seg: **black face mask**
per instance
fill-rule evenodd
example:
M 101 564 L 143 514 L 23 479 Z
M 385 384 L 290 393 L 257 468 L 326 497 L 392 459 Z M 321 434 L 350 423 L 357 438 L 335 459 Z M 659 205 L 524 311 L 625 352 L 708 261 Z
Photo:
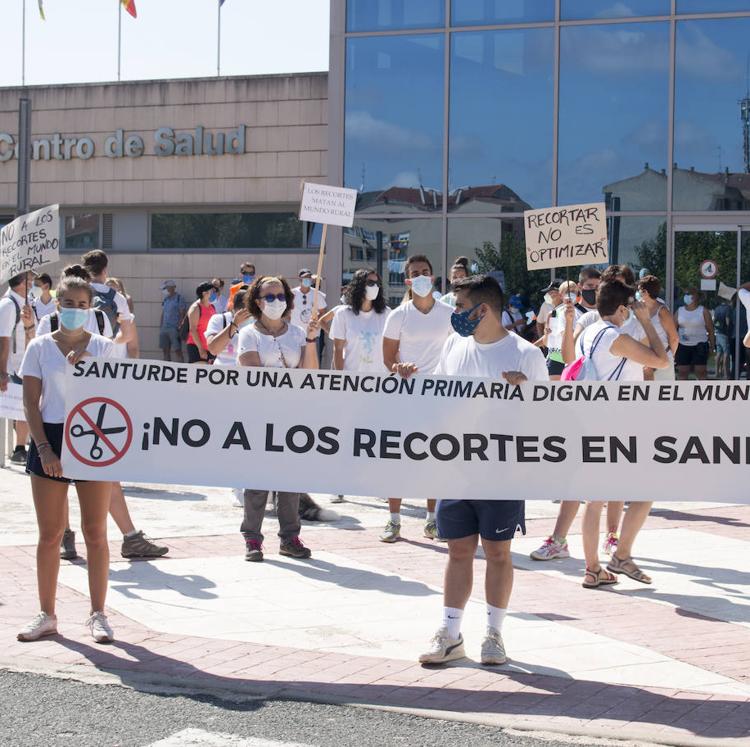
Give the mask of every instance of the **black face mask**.
M 590 306 L 594 306 L 596 303 L 596 289 L 586 289 L 581 291 L 581 296 L 585 303 Z

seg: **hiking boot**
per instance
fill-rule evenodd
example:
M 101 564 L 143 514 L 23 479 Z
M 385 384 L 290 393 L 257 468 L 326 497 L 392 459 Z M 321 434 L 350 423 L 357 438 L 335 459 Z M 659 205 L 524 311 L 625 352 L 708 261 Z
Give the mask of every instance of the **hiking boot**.
M 554 537 L 550 536 L 545 541 L 538 549 L 530 552 L 530 558 L 534 560 L 544 561 L 559 558 L 570 558 L 567 540 L 557 541 Z
M 282 540 L 279 551 L 281 555 L 298 559 L 307 559 L 311 557 L 311 553 L 310 549 L 304 546 L 298 536 L 295 536 L 288 539 Z
M 70 561 L 74 560 L 78 557 L 75 542 L 75 532 L 66 527 L 63 536 L 60 551 L 60 559 Z
M 419 656 L 419 662 L 425 664 L 442 664 L 457 659 L 465 657 L 464 643 L 462 634 L 456 640 L 449 638 L 446 628 L 440 628 L 432 639 L 430 648 L 424 653 Z
M 488 627 L 481 649 L 481 663 L 484 665 L 500 665 L 506 663 L 507 658 L 501 634 L 496 628 Z
M 389 520 L 385 526 L 383 533 L 379 537 L 380 541 L 387 543 L 393 543 L 400 539 L 400 532 L 401 524 Z
M 120 554 L 125 558 L 150 558 L 161 557 L 169 552 L 169 548 L 165 546 L 159 546 L 154 543 L 145 535 L 143 531 L 138 531 L 133 536 L 124 536 Z
M 43 612 L 39 612 L 17 635 L 17 640 L 26 642 L 35 641 L 44 636 L 57 634 L 57 620 L 56 616 L 50 616 Z
M 100 643 L 111 643 L 114 639 L 113 631 L 104 612 L 99 611 L 93 612 L 86 622 L 86 624 L 89 628 L 91 635 L 95 642 Z
M 13 452 L 10 458 L 10 463 L 22 465 L 26 464 L 27 458 L 27 451 L 25 445 L 20 445 L 15 447 Z
M 434 540 L 437 539 L 438 535 L 437 525 L 435 520 L 431 520 L 425 522 L 423 533 L 425 538 Z
M 251 539 L 246 539 L 245 541 L 246 545 L 245 560 L 251 562 L 262 562 L 264 557 L 262 550 L 262 543 L 259 541 Z

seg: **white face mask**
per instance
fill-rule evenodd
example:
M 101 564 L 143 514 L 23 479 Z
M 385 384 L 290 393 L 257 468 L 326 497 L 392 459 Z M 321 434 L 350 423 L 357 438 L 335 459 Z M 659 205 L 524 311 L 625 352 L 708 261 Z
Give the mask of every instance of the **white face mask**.
M 374 301 L 378 296 L 381 288 L 377 285 L 373 286 L 366 286 L 366 297 L 368 301 Z
M 693 301 L 694 303 L 694 298 L 692 294 L 685 294 L 683 298 L 684 304 L 687 306 L 692 305 Z
M 575 303 L 577 299 L 577 294 L 573 293 L 566 293 L 563 300 L 567 300 L 571 302 L 569 303 L 575 304 Z
M 411 281 L 412 292 L 421 297 L 426 297 L 431 293 L 433 286 L 432 279 L 428 276 L 421 275 L 415 278 Z
M 33 300 L 38 300 L 42 297 L 43 289 L 37 286 L 32 285 L 29 290 L 29 294 Z
M 555 306 L 554 301 L 552 297 L 548 292 L 544 296 L 544 302 L 550 306 Z
M 287 305 L 285 301 L 276 300 L 272 302 L 264 302 L 263 312 L 270 320 L 278 320 L 284 315 Z

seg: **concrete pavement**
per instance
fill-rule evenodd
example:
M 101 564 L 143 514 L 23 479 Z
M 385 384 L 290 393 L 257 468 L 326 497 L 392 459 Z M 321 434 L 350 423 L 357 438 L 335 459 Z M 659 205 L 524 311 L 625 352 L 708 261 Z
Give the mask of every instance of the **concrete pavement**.
M 486 669 L 476 662 L 484 624 L 481 572 L 476 575 L 474 596 L 466 612 L 464 629 L 469 659 L 435 670 L 414 663 L 440 621 L 445 546 L 421 538 L 421 508 L 407 505 L 403 541 L 389 547 L 376 539 L 388 513 L 384 502 L 360 498 L 332 508 L 343 516 L 338 522 L 304 526 L 303 539 L 315 552 L 312 561 L 300 562 L 278 557 L 273 517 L 266 517 L 266 562 L 246 564 L 238 528 L 242 511 L 232 507 L 229 490 L 139 485 L 125 490 L 138 527 L 170 544 L 169 557 L 153 562 L 128 562 L 119 557 L 119 543 L 114 542 L 109 607 L 118 642 L 97 648 L 81 625 L 87 614 L 84 562 L 62 564 L 58 637 L 33 644 L 15 643 L 15 630 L 37 611 L 33 562 L 36 532 L 27 479 L 16 469 L 0 472 L 0 498 L 7 529 L 0 541 L 0 572 L 7 581 L 0 590 L 0 666 L 140 686 L 145 682 L 385 707 L 520 728 L 671 743 L 742 743 L 750 734 L 750 507 L 678 503 L 657 507 L 639 540 L 637 557 L 656 582 L 648 588 L 626 579 L 613 589 L 588 591 L 581 588 L 583 565 L 579 536 L 571 537 L 571 560 L 535 563 L 527 555 L 550 532 L 557 506 L 529 502 L 528 536 L 515 541 L 516 588 L 503 634 L 511 661 L 505 667 Z M 72 524 L 77 527 L 77 501 L 71 500 Z

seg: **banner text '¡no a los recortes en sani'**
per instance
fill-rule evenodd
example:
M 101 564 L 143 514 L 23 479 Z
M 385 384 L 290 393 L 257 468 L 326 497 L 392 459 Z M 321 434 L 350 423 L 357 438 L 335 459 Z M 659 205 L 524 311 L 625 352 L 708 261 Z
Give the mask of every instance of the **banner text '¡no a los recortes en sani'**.
M 98 154 L 111 158 L 137 158 L 146 154 L 147 149 L 144 137 L 139 134 L 127 134 L 125 130 L 119 129 L 104 138 L 99 146 L 90 135 L 72 136 L 55 133 L 51 136 L 32 139 L 32 159 L 37 161 L 60 160 L 66 161 L 74 159 L 87 160 Z M 241 125 L 231 130 L 214 132 L 201 126 L 185 131 L 178 131 L 169 127 L 161 127 L 153 131 L 151 153 L 157 157 L 244 154 L 246 149 L 246 125 Z M 9 133 L 0 132 L 0 164 L 17 157 L 17 139 Z

